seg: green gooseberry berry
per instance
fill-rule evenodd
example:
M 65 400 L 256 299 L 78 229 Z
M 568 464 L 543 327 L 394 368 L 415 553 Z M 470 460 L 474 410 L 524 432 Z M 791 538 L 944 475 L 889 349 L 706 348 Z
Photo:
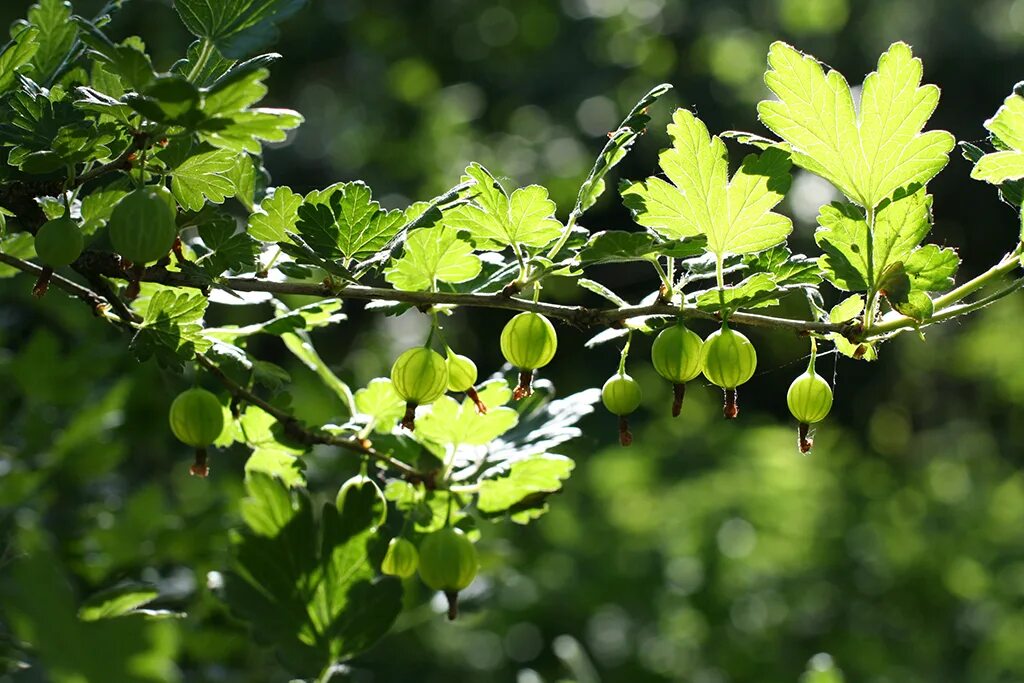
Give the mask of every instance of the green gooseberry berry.
M 57 268 L 67 266 L 76 260 L 82 252 L 84 242 L 82 233 L 78 225 L 70 217 L 64 216 L 48 221 L 42 225 L 35 236 L 35 249 L 39 258 L 43 263 L 51 268 Z
M 473 544 L 460 529 L 446 528 L 429 533 L 421 542 L 419 548 L 419 574 L 424 583 L 433 590 L 444 591 L 449 603 L 448 618 L 453 620 L 457 615 L 457 598 L 458 592 L 468 587 L 476 576 L 479 568 L 479 560 L 477 552 Z
M 113 209 L 108 224 L 109 238 L 114 249 L 125 259 L 138 266 L 155 261 L 167 254 L 174 244 L 177 234 L 173 196 L 162 186 L 147 186 L 133 191 L 124 196 Z
M 395 537 L 390 541 L 381 566 L 381 570 L 383 574 L 405 579 L 410 577 L 416 573 L 419 562 L 419 554 L 415 545 L 410 541 L 400 537 Z
M 547 365 L 554 357 L 557 350 L 557 334 L 550 320 L 542 314 L 530 312 L 523 312 L 510 319 L 501 332 L 500 347 L 503 355 L 509 363 L 520 370 L 519 383 L 514 392 L 514 398 L 518 400 L 532 394 L 533 371 Z
M 674 397 L 672 414 L 675 418 L 680 414 L 685 391 L 685 384 L 699 375 L 703 369 L 702 360 L 703 339 L 680 322 L 661 331 L 655 339 L 651 353 L 652 364 L 658 374 L 673 384 Z
M 702 365 L 704 374 L 709 381 L 725 390 L 724 415 L 728 418 L 735 418 L 738 414 L 738 405 L 736 399 L 736 388 L 745 383 L 753 376 L 757 366 L 756 351 L 753 345 L 745 335 L 730 328 L 726 323 L 721 328 L 712 333 L 704 342 L 702 350 Z

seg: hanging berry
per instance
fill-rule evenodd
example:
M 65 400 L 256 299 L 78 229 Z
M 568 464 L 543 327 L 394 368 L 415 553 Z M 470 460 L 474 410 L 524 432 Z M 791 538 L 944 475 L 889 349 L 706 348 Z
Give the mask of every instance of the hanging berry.
M 428 534 L 422 541 L 419 548 L 419 574 L 424 583 L 433 590 L 443 591 L 448 601 L 448 618 L 453 621 L 458 615 L 458 593 L 470 585 L 478 572 L 479 560 L 477 552 L 473 544 L 459 528 L 445 528 Z
M 415 429 L 415 410 L 417 406 L 430 404 L 442 396 L 447 388 L 449 379 L 447 366 L 445 360 L 441 355 L 426 347 L 415 347 L 404 352 L 397 358 L 392 367 L 390 376 L 394 387 L 399 396 L 406 401 L 406 413 L 399 424 L 411 431 Z
M 381 489 L 373 479 L 364 474 L 360 474 L 347 479 L 340 488 L 336 498 L 336 506 L 342 518 L 351 518 L 354 524 L 376 528 L 384 524 L 387 517 L 387 501 Z M 367 519 L 358 519 L 361 515 Z
M 45 266 L 32 291 L 38 297 L 46 293 L 54 269 L 68 266 L 79 257 L 83 248 L 83 238 L 81 230 L 75 221 L 68 216 L 63 216 L 44 223 L 35 235 L 35 250 L 39 259 Z
M 500 336 L 500 345 L 502 353 L 508 362 L 520 370 L 519 381 L 513 396 L 517 400 L 531 395 L 534 371 L 547 365 L 553 358 L 557 349 L 557 334 L 551 322 L 543 315 L 531 312 L 516 314 L 505 326 Z
M 446 362 L 448 373 L 448 390 L 455 392 L 464 392 L 474 403 L 479 414 L 486 414 L 487 408 L 480 398 L 474 386 L 478 376 L 477 367 L 470 357 L 454 353 L 451 348 L 446 347 Z
M 391 538 L 381 566 L 381 570 L 383 574 L 405 579 L 410 577 L 416 573 L 419 563 L 419 554 L 414 543 L 400 537 Z
M 139 266 L 155 261 L 167 254 L 173 246 L 177 233 L 173 195 L 163 186 L 148 186 L 134 190 L 121 199 L 111 213 L 108 228 L 111 244 L 123 258 Z
M 747 382 L 753 375 L 756 369 L 756 350 L 747 337 L 723 323 L 722 327 L 714 332 L 705 340 L 702 350 L 702 360 L 703 372 L 709 381 L 724 389 L 725 398 L 723 411 L 726 418 L 731 419 L 736 418 L 738 414 L 737 387 Z
M 652 363 L 657 373 L 673 384 L 674 397 L 671 414 L 676 418 L 680 413 L 685 393 L 685 384 L 701 374 L 703 340 L 680 321 L 678 323 L 661 331 L 653 343 L 651 354 Z
M 833 392 L 826 380 L 814 370 L 816 350 L 812 339 L 812 352 L 807 371 L 798 376 L 791 384 L 787 393 L 787 402 L 790 412 L 798 420 L 798 445 L 801 453 L 809 453 L 813 446 L 813 439 L 809 435 L 810 425 L 821 421 L 829 414 L 833 400 Z
M 183 443 L 196 449 L 195 460 L 190 469 L 192 475 L 206 477 L 209 471 L 206 449 L 219 437 L 224 427 L 224 417 L 223 408 L 214 394 L 202 388 L 193 388 L 180 393 L 172 403 L 169 414 L 169 424 L 174 435 Z
M 619 437 L 621 446 L 629 446 L 632 442 L 632 435 L 630 431 L 627 416 L 634 412 L 640 405 L 642 398 L 642 392 L 638 382 L 626 373 L 619 373 L 608 379 L 602 387 L 601 397 L 606 410 L 619 417 Z

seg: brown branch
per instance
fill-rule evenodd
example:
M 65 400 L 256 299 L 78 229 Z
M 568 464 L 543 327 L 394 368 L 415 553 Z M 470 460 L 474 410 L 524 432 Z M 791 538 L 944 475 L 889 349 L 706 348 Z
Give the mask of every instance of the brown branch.
M 318 429 L 312 429 L 304 425 L 293 415 L 269 403 L 233 380 L 218 366 L 205 355 L 196 354 L 196 360 L 224 385 L 235 398 L 258 407 L 272 416 L 281 423 L 287 434 L 307 445 L 320 444 L 337 447 L 370 457 L 399 472 L 409 479 L 416 481 L 423 479 L 423 474 L 414 468 L 399 460 L 376 450 L 364 440 L 343 437 Z
M 81 300 L 90 306 L 98 317 L 110 318 L 105 314 L 110 305 L 104 298 L 95 292 L 72 281 L 54 272 L 49 279 L 50 285 L 55 287 Z M 18 258 L 5 253 L 0 252 L 0 262 L 34 276 L 38 278 L 44 269 L 38 265 Z
M 321 283 L 295 282 L 281 282 L 249 277 L 226 277 L 217 281 L 226 288 L 241 292 L 261 292 L 347 299 L 393 301 L 421 306 L 447 305 L 537 312 L 579 327 L 613 325 L 632 318 L 652 316 L 695 318 L 718 321 L 720 314 L 691 306 L 680 307 L 663 303 L 617 307 L 597 308 L 541 302 L 506 296 L 500 293 L 459 293 L 406 291 L 359 285 L 348 285 L 335 288 Z M 813 333 L 824 334 L 836 332 L 845 335 L 854 332 L 852 323 L 832 323 L 776 317 L 738 311 L 729 315 L 730 322 L 757 327 L 784 329 L 800 334 Z M 172 286 L 205 289 L 209 283 L 198 281 L 182 273 L 150 267 L 141 280 Z M 95 257 L 91 260 L 109 277 L 124 277 L 123 271 L 112 263 L 101 265 Z

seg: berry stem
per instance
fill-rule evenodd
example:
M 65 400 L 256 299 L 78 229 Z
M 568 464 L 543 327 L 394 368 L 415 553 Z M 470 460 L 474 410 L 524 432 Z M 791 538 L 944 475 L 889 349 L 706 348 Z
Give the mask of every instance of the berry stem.
M 513 398 L 517 401 L 532 395 L 533 391 L 532 386 L 533 378 L 534 374 L 532 370 L 521 370 L 519 373 L 519 382 L 513 394 Z
M 619 436 L 620 446 L 627 447 L 631 445 L 633 441 L 633 437 L 629 427 L 628 418 L 625 416 L 619 416 Z
M 400 422 L 400 426 L 411 431 L 415 431 L 415 413 L 417 404 L 413 402 L 406 402 L 406 409 L 403 417 Z
M 469 399 L 473 401 L 479 414 L 483 415 L 487 414 L 487 406 L 480 398 L 478 392 L 472 386 L 467 389 L 466 394 Z
M 208 477 L 209 472 L 208 459 L 208 454 L 206 448 L 198 448 L 195 452 L 195 458 L 193 463 L 190 467 L 190 475 L 204 478 Z
M 33 295 L 38 298 L 43 296 L 47 293 L 52 275 L 53 275 L 53 269 L 48 266 L 42 267 L 42 269 L 33 287 L 32 292 Z
M 737 388 L 726 388 L 724 391 L 724 397 L 723 414 L 726 419 L 734 419 L 738 417 L 739 408 L 738 407 Z
M 806 423 L 800 422 L 798 428 L 798 446 L 801 453 L 806 454 L 810 452 L 813 446 L 814 439 L 809 436 L 810 425 Z
M 448 604 L 447 617 L 449 621 L 454 621 L 458 615 L 458 592 L 454 591 L 444 591 L 444 594 L 447 600 Z
M 673 392 L 674 398 L 672 406 L 672 416 L 677 417 L 680 415 L 685 395 L 686 387 L 685 383 L 677 383 L 673 385 Z

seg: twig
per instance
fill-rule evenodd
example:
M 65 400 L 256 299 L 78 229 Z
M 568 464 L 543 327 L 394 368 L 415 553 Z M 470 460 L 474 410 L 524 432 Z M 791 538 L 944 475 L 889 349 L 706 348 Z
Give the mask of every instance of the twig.
M 423 474 L 400 460 L 378 451 L 360 439 L 341 437 L 322 430 L 309 428 L 304 425 L 293 415 L 269 403 L 233 380 L 217 365 L 203 354 L 196 354 L 196 360 L 224 385 L 235 398 L 256 406 L 269 414 L 279 421 L 289 435 L 307 444 L 323 444 L 337 447 L 370 457 L 414 480 L 423 479 Z
M 110 306 L 106 300 L 94 291 L 80 285 L 54 272 L 49 279 L 50 285 L 55 287 L 83 301 L 91 307 L 95 315 L 113 322 L 124 322 L 108 314 L 107 310 Z M 35 264 L 4 253 L 0 252 L 0 262 L 4 263 L 21 271 L 38 277 L 42 272 L 43 268 Z

